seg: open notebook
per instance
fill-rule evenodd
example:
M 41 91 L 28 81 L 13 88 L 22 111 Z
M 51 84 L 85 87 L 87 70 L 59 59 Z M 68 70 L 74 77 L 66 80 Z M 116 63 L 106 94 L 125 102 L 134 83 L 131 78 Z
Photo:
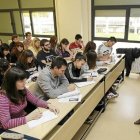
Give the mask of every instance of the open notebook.
M 60 99 L 60 98 L 64 98 L 78 95 L 80 94 L 80 92 L 77 87 L 74 91 L 68 92 L 58 96 L 57 98 Z
M 31 128 L 36 127 L 36 126 L 48 121 L 49 121 L 58 117 L 55 113 L 50 111 L 51 110 L 48 110 L 44 111 L 41 118 L 36 120 L 29 121 L 27 124 L 29 128 Z
M 80 92 L 77 87 L 75 90 L 70 92 L 64 93 L 64 94 L 57 97 L 59 101 L 60 102 L 80 102 L 81 101 L 81 97 Z

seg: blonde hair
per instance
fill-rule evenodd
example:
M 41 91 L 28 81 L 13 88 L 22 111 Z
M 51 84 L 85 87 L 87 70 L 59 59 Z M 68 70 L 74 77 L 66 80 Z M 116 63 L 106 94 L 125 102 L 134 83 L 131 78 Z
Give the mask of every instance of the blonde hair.
M 31 45 L 33 47 L 35 47 L 35 43 L 38 41 L 40 41 L 40 39 L 36 37 L 34 38 L 33 39 Z

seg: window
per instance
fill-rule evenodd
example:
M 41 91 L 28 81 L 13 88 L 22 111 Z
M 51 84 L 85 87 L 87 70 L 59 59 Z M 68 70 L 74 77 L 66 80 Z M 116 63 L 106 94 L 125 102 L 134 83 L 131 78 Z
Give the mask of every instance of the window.
M 140 11 L 140 7 L 139 9 L 137 8 L 132 8 L 130 13 L 129 26 L 128 40 L 131 40 L 140 41 L 140 23 L 139 25 L 140 21 L 140 13 L 139 15 Z
M 95 25 L 94 29 L 95 29 L 94 31 L 95 37 L 106 37 L 115 36 L 117 38 L 124 38 L 125 28 L 125 10 L 96 10 L 95 13 Z
M 125 42 L 136 42 L 134 43 L 140 42 L 140 13 L 140 4 L 138 0 L 136 1 L 129 1 L 123 0 L 114 1 L 110 0 L 106 1 L 98 0 L 92 0 L 92 15 L 91 19 L 92 23 L 91 22 L 92 28 L 92 39 L 95 40 L 104 40 L 111 36 L 115 36 L 116 37 L 118 41 Z
M 53 12 L 33 12 L 32 14 L 33 24 L 34 34 L 39 35 L 53 35 L 55 34 L 54 27 L 54 23 Z
M 29 12 L 23 12 L 23 23 L 24 33 L 27 32 L 31 32 L 32 30 L 31 31 L 31 26 L 32 26 L 33 30 L 32 34 L 37 35 L 55 35 L 54 22 L 54 16 L 53 12 L 49 11 L 51 12 L 45 11 L 46 12 L 42 11 L 44 12 L 40 11 L 42 12 L 31 12 L 32 24 L 32 25 L 31 25 L 31 21 Z
M 0 25 L 0 33 L 12 33 L 13 31 L 11 21 L 11 17 L 9 12 L 1 12 L 0 15 L 0 20 L 1 18 Z M 5 25 L 7 26 L 4 26 Z
M 22 14 L 23 22 L 24 34 L 27 32 L 31 32 L 32 33 L 31 27 L 31 23 L 30 19 L 29 12 L 23 12 Z

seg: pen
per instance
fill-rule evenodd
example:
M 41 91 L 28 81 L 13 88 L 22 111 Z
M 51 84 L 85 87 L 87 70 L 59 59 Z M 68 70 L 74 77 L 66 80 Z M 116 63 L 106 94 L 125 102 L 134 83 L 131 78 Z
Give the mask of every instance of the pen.
M 70 98 L 69 101 L 78 101 L 78 98 Z
M 41 113 L 40 109 L 39 108 L 38 106 L 37 110 L 38 108 L 39 113 Z

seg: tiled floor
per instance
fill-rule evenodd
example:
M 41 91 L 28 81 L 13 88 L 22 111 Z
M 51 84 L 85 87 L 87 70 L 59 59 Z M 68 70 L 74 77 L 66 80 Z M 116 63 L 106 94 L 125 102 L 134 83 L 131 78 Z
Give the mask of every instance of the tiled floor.
M 121 85 L 118 90 L 119 94 L 120 94 L 118 98 L 108 104 L 106 110 L 100 117 L 97 121 L 88 135 L 86 139 L 87 140 L 140 140 L 140 132 L 139 134 L 140 129 L 140 125 L 133 125 L 134 121 L 140 118 L 140 75 L 136 74 L 131 74 L 130 77 L 126 78 L 125 79 L 125 80 Z

